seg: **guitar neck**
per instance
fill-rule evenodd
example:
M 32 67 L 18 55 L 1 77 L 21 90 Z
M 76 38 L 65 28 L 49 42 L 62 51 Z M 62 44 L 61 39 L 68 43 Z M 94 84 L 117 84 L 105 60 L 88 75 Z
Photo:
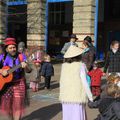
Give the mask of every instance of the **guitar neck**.
M 9 70 L 8 71 L 9 74 L 14 72 L 16 70 L 21 67 L 21 64 L 20 64 L 16 66 L 15 66 Z

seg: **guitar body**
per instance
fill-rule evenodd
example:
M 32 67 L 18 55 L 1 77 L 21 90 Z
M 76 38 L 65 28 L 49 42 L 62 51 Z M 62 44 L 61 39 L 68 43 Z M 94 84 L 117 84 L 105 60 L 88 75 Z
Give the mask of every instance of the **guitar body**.
M 0 74 L 0 92 L 2 90 L 5 84 L 11 82 L 13 78 L 13 74 L 11 73 L 9 74 L 5 77 Z M 10 70 L 10 67 L 9 66 L 5 66 L 1 69 L 4 70 Z

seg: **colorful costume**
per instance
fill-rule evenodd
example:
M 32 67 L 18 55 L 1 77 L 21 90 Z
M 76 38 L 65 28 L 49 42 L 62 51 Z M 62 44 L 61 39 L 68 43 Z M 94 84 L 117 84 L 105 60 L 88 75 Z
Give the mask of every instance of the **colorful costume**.
M 100 95 L 101 89 L 100 90 L 101 82 L 101 78 L 103 75 L 103 73 L 101 69 L 99 68 L 95 69 L 94 69 L 89 72 L 88 73 L 88 74 L 91 78 L 91 87 L 93 95 L 98 96 Z
M 26 84 L 24 76 L 24 70 L 22 68 L 18 68 L 17 70 L 13 72 L 13 78 L 12 82 L 8 83 L 5 85 L 3 90 L 1 91 L 0 92 L 0 108 L 1 112 L 5 113 L 9 115 L 10 114 L 14 114 L 16 110 L 17 111 L 20 111 L 22 115 L 22 111 L 23 112 L 25 105 L 25 103 L 28 103 L 26 98 L 27 98 L 26 95 Z M 21 64 L 19 63 L 25 61 L 26 59 L 26 57 L 25 56 L 21 54 L 22 58 L 22 61 L 20 60 L 21 58 L 17 56 L 19 56 L 19 54 L 18 54 L 14 57 L 13 57 L 8 54 L 7 54 L 4 60 L 4 62 L 3 60 L 4 56 L 5 55 L 0 55 L 0 61 L 2 61 L 3 61 L 3 62 L 3 66 L 7 66 L 11 67 Z

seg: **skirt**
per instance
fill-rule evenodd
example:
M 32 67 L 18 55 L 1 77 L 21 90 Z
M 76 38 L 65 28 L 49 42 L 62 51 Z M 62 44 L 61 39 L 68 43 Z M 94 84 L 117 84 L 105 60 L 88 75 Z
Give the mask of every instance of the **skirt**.
M 1 95 L 0 106 L 0 112 L 7 115 L 13 114 L 13 115 L 17 113 L 15 112 L 19 112 L 22 116 L 23 111 L 24 112 L 25 105 L 27 102 L 25 101 L 29 101 L 25 99 L 27 98 L 26 95 L 26 86 L 25 81 L 24 79 L 20 79 L 19 82 L 11 83 L 13 84 L 4 91 L 5 92 Z
M 86 112 L 85 107 L 85 105 L 83 104 L 76 104 L 66 103 L 62 103 L 62 110 L 63 116 L 63 120 L 87 120 Z

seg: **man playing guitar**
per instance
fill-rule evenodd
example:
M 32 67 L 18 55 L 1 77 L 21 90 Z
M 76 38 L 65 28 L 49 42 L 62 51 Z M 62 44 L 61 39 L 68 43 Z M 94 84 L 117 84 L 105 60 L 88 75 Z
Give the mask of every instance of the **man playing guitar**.
M 26 56 L 22 54 L 17 52 L 17 50 L 15 38 L 7 38 L 4 40 L 6 51 L 6 53 L 0 55 L 0 61 L 2 61 L 2 64 L 3 68 L 0 68 L 0 73 L 1 75 L 0 80 L 0 84 L 2 84 L 4 80 L 2 79 L 6 78 L 10 81 L 9 82 L 5 84 L 2 90 L 0 90 L 0 108 L 1 112 L 3 112 L 7 114 L 11 120 L 20 120 L 24 109 L 25 108 L 25 104 L 27 99 L 26 92 L 27 92 L 26 87 L 26 83 L 25 78 L 24 71 L 27 72 L 31 72 L 31 68 L 29 66 L 25 61 L 26 61 Z M 10 70 L 6 69 L 3 69 L 6 65 L 8 68 L 12 68 L 17 65 L 21 65 L 21 67 L 14 70 L 13 74 L 8 71 Z M 10 80 L 9 75 L 12 74 L 12 80 Z

